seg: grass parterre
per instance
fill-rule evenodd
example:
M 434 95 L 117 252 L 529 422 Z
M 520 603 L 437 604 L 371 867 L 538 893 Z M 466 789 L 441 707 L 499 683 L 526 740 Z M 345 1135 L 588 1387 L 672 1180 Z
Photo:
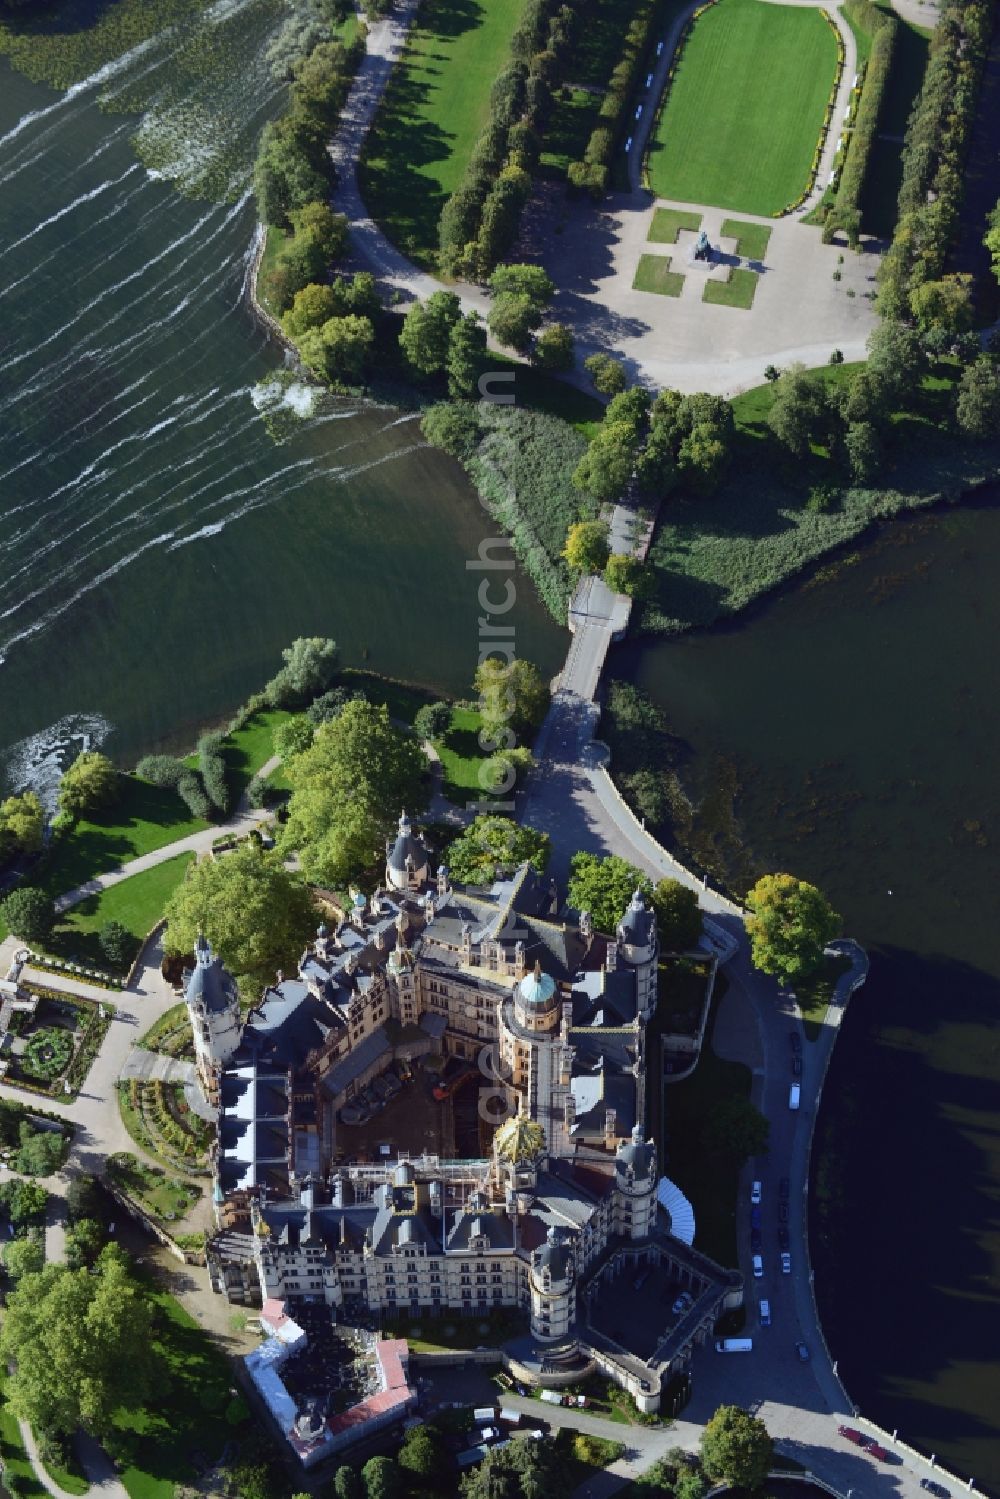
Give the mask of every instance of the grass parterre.
M 832 29 L 816 9 L 762 3 L 758 0 L 721 0 L 698 18 L 680 55 L 647 158 L 650 184 L 657 196 L 763 215 L 775 215 L 799 197 L 807 183 L 837 64 L 837 43 Z

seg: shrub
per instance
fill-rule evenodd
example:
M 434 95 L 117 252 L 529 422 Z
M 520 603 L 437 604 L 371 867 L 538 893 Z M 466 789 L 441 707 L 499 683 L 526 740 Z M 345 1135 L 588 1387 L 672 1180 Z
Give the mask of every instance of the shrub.
M 878 132 L 879 121 L 901 24 L 893 13 L 881 10 L 869 0 L 847 0 L 846 13 L 873 36 L 870 56 L 865 68 L 860 97 L 830 219 L 850 230 L 860 212 L 863 189 L 872 151 Z
M 141 759 L 136 768 L 136 776 L 162 788 L 177 789 L 181 778 L 187 770 L 182 761 L 165 755 L 150 755 Z
M 192 816 L 205 821 L 211 820 L 212 806 L 198 773 L 192 769 L 185 768 L 178 780 L 176 790 L 187 806 Z
M 451 704 L 443 701 L 438 701 L 422 706 L 417 712 L 414 719 L 414 728 L 421 739 L 432 740 L 441 738 L 447 731 L 450 725 L 453 710 Z
M 44 942 L 50 934 L 55 920 L 54 902 L 42 891 L 34 887 L 23 886 L 14 889 L 0 905 L 0 915 L 10 932 L 17 937 L 30 942 Z
M 222 745 L 225 735 L 219 732 L 213 732 L 202 735 L 198 742 L 199 767 L 203 782 L 205 792 L 215 811 L 224 816 L 228 811 L 230 804 L 230 794 Z
M 102 952 L 112 967 L 119 969 L 126 968 L 135 950 L 136 943 L 130 931 L 122 923 L 112 920 L 102 926 L 99 933 L 99 942 Z

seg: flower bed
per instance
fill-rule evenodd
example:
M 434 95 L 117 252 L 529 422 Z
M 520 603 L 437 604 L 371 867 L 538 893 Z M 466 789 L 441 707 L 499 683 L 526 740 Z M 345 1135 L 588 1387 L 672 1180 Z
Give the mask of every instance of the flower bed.
M 17 1059 L 20 1070 L 38 1079 L 50 1082 L 62 1075 L 72 1058 L 74 1047 L 73 1034 L 65 1029 L 54 1027 L 44 1027 L 31 1035 L 25 1045 L 24 1053 Z

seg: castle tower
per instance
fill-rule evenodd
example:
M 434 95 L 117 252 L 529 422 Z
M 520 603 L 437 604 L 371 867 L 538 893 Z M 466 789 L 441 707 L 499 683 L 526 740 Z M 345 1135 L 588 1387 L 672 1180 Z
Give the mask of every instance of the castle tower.
M 503 1075 L 518 1096 L 519 1109 L 543 1129 L 546 1149 L 557 1154 L 566 1148 L 570 1047 L 561 1034 L 562 1002 L 555 980 L 536 963 L 535 968 L 514 985 L 511 997 L 504 1000 L 499 1010 L 498 1039 Z
M 615 1160 L 616 1217 L 618 1229 L 624 1237 L 639 1240 L 648 1237 L 653 1224 L 656 1208 L 655 1190 L 657 1173 L 655 1148 L 652 1141 L 644 1141 L 642 1126 L 637 1123 L 632 1132 L 631 1141 L 620 1144 Z
M 386 844 L 386 888 L 401 892 L 418 890 L 429 878 L 430 871 L 428 854 L 421 840 L 413 835 L 409 819 L 403 810 L 399 820 L 396 840 L 388 840 Z
M 529 1281 L 531 1302 L 530 1327 L 532 1337 L 539 1343 L 550 1344 L 563 1343 L 569 1337 L 575 1318 L 575 1262 L 570 1248 L 559 1236 L 555 1228 L 550 1227 L 544 1244 L 531 1254 Z
M 648 906 L 642 891 L 637 888 L 629 905 L 617 927 L 617 956 L 635 970 L 638 1014 L 643 1021 L 648 1021 L 656 1008 L 657 988 L 658 938 L 655 914 Z
M 217 1104 L 219 1100 L 219 1079 L 222 1069 L 238 1049 L 242 1033 L 239 998 L 236 984 L 203 935 L 199 935 L 195 947 L 195 967 L 185 974 L 185 1000 L 191 1021 L 198 1072 L 207 1100 Z

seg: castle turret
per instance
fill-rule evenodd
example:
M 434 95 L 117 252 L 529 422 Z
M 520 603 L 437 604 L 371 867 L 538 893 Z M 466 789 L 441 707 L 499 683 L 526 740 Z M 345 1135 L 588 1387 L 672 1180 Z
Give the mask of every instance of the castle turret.
M 655 1193 L 657 1168 L 655 1147 L 652 1141 L 644 1141 L 642 1126 L 636 1123 L 630 1141 L 620 1144 L 615 1159 L 616 1215 L 620 1233 L 635 1240 L 647 1238 L 655 1215 L 656 1202 Z
M 221 1070 L 239 1048 L 242 1032 L 239 997 L 235 982 L 204 936 L 199 934 L 195 947 L 195 967 L 185 974 L 185 998 L 192 1025 L 196 1062 L 203 1088 L 209 1101 L 217 1103 Z
M 386 886 L 397 891 L 417 890 L 428 880 L 430 871 L 428 854 L 421 840 L 413 835 L 411 824 L 404 810 L 399 819 L 397 838 L 386 843 Z
M 538 1342 L 552 1344 L 567 1341 L 575 1319 L 575 1264 L 571 1248 L 559 1235 L 555 1227 L 550 1227 L 544 1244 L 531 1254 L 529 1281 L 531 1300 L 530 1326 L 532 1337 Z
M 659 951 L 655 913 L 648 906 L 642 891 L 637 888 L 627 909 L 617 927 L 617 955 L 636 971 L 636 988 L 639 1016 L 647 1021 L 655 1011 L 657 991 L 657 967 Z

